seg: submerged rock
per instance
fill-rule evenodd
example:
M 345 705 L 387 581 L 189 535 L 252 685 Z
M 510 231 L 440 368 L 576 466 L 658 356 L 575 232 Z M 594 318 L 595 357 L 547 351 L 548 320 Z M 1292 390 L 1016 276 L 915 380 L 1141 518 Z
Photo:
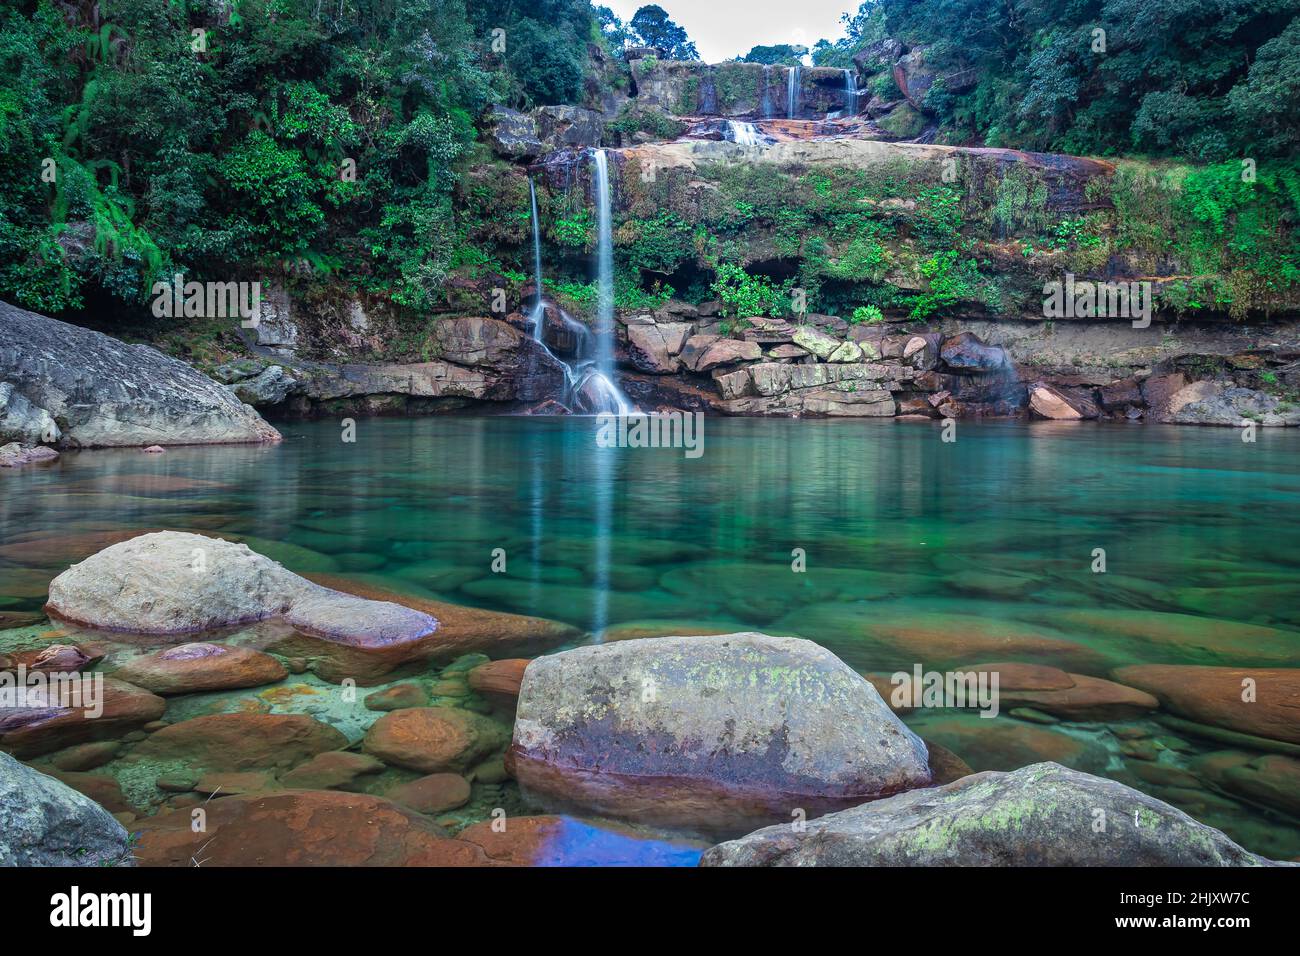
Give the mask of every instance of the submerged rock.
M 377 796 L 331 791 L 297 790 L 222 797 L 205 805 L 206 832 L 193 832 L 190 809 L 179 809 L 141 822 L 137 857 L 143 866 L 465 866 L 492 865 L 479 845 L 447 837 L 433 821 L 408 808 Z
M 161 717 L 167 705 L 162 698 L 133 685 L 111 678 L 103 678 L 102 695 L 95 689 L 99 675 L 85 675 L 77 681 L 30 688 L 27 695 L 32 706 L 16 708 L 0 708 L 0 747 L 19 757 L 25 758 L 55 751 L 80 743 L 117 738 Z
M 428 773 L 465 769 L 505 745 L 508 739 L 505 728 L 494 720 L 470 711 L 447 707 L 423 707 L 394 711 L 377 720 L 367 732 L 363 746 L 366 752 L 391 765 Z
M 261 686 L 279 681 L 288 675 L 286 669 L 271 656 L 252 649 L 207 643 L 188 643 L 131 660 L 116 672 L 114 676 L 159 694 L 183 694 Z
M 342 749 L 348 745 L 347 738 L 337 730 L 306 715 L 229 713 L 192 718 L 160 729 L 134 748 L 128 757 L 150 761 L 182 760 L 187 768 L 224 772 L 295 767 L 324 752 Z
M 133 865 L 128 833 L 107 809 L 70 787 L 0 752 L 0 866 L 100 866 Z
M 1241 848 L 1218 830 L 1203 825 L 1169 805 L 1116 782 L 1044 762 L 1009 773 L 991 772 L 975 774 L 939 788 L 913 791 L 810 821 L 802 833 L 787 825 L 770 827 L 707 850 L 700 863 L 705 866 L 1215 866 L 1261 865 L 1270 862 Z
M 1300 668 L 1245 668 L 1151 664 L 1119 668 L 1113 673 L 1117 680 L 1155 695 L 1166 708 L 1187 719 L 1258 737 L 1300 744 Z
M 60 457 L 58 452 L 51 448 L 43 446 L 26 446 L 13 441 L 0 447 L 0 468 L 20 467 L 26 465 L 53 462 Z
M 481 846 L 489 858 L 504 864 L 535 867 L 562 866 L 695 866 L 707 844 L 677 838 L 665 839 L 633 829 L 603 822 L 598 824 L 563 816 L 528 816 L 508 818 L 504 829 L 494 828 L 494 820 L 472 825 L 459 833 L 457 839 Z
M 101 333 L 74 326 L 0 302 L 0 379 L 14 387 L 7 404 L 12 408 L 17 394 L 33 409 L 61 423 L 60 444 L 76 447 L 130 446 L 279 441 L 279 433 L 229 390 L 181 362 L 144 345 L 129 345 Z M 0 432 L 0 440 L 21 435 Z
M 809 641 L 747 633 L 715 636 L 653 638 L 580 648 L 532 660 L 524 674 L 509 765 L 524 791 L 540 801 L 643 822 L 717 832 L 734 832 L 756 821 L 786 820 L 798 809 L 811 815 L 931 782 L 925 747 L 890 711 L 872 686 L 829 652 Z

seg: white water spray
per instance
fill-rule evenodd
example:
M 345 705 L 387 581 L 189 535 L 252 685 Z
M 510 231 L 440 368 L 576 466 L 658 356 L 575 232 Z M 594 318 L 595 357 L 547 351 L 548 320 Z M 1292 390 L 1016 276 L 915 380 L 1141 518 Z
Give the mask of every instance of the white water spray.
M 800 66 L 793 66 L 788 69 L 787 80 L 787 119 L 797 119 L 798 111 L 798 97 L 800 86 Z
M 598 301 L 595 335 L 595 366 L 592 372 L 594 391 L 601 396 L 604 409 L 626 416 L 631 410 L 631 406 L 616 385 L 614 367 L 615 303 L 612 240 L 612 203 L 608 169 L 608 158 L 605 150 L 599 148 L 593 152 L 595 194 L 597 218 L 597 267 Z

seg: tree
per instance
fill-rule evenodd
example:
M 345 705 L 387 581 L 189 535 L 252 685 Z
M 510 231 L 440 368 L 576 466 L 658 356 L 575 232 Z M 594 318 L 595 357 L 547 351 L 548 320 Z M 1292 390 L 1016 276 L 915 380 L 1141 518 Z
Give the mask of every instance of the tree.
M 666 11 L 660 6 L 652 4 L 640 7 L 629 21 L 628 28 L 644 45 L 657 47 L 664 52 L 666 58 L 676 60 L 696 60 L 700 59 L 694 43 L 690 40 L 685 30 L 670 19 Z
M 807 47 L 787 44 L 777 45 L 759 45 L 752 48 L 747 54 L 740 58 L 741 62 L 769 65 L 780 65 L 793 66 L 802 64 L 802 58 L 809 52 Z

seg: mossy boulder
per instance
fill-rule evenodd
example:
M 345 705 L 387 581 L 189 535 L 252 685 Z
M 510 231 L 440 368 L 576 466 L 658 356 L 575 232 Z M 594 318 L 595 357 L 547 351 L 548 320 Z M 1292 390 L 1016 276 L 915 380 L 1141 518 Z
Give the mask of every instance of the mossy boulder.
M 1264 865 L 1270 862 L 1243 849 L 1218 830 L 1201 824 L 1180 810 L 1119 783 L 1049 763 L 1039 763 L 1010 773 L 988 772 L 968 776 L 940 788 L 913 791 L 810 821 L 801 833 L 788 825 L 773 826 L 709 849 L 700 861 L 703 866 L 1225 866 Z

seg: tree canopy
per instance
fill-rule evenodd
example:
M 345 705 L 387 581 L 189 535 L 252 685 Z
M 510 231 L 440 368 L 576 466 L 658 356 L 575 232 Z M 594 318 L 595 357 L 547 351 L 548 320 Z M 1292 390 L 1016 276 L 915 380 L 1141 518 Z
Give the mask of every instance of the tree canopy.
M 679 60 L 696 60 L 700 58 L 695 46 L 688 36 L 686 31 L 672 20 L 663 8 L 654 4 L 639 7 L 627 25 L 631 32 L 644 45 L 657 47 L 663 51 L 668 59 Z

